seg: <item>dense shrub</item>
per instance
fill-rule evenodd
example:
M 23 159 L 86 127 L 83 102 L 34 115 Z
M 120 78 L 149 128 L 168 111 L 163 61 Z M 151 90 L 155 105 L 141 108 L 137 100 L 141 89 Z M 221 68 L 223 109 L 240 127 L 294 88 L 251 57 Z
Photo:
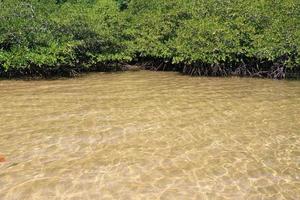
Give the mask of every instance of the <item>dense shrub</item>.
M 194 75 L 227 75 L 231 74 L 257 76 L 276 78 L 284 78 L 287 71 L 300 71 L 300 2 L 296 0 L 195 0 L 191 1 L 181 0 L 48 0 L 1 0 L 0 5 L 0 72 L 29 70 L 30 71 L 45 71 L 52 69 L 76 70 L 100 68 L 110 63 L 121 63 L 131 61 L 141 61 L 145 60 L 171 64 L 186 73 Z
M 1 17 L 0 32 L 0 64 L 5 71 L 12 71 L 33 70 L 42 72 L 51 69 L 58 70 L 67 68 L 71 70 L 91 67 L 100 63 L 113 62 L 121 60 L 128 60 L 131 58 L 126 55 L 121 29 L 124 24 L 115 1 L 104 0 L 98 1 L 41 1 L 35 0 L 21 1 L 15 0 L 1 2 Z
M 1 6 L 0 19 L 1 20 L 0 27 L 0 62 L 5 70 L 12 68 L 25 68 L 30 67 L 33 65 L 41 66 L 45 65 L 49 66 L 53 66 L 64 60 L 71 52 L 70 46 L 65 44 L 65 37 L 69 37 L 66 35 L 62 35 L 54 34 L 58 26 L 53 21 L 49 20 L 49 16 L 55 5 L 53 2 L 47 3 L 46 1 L 42 3 L 38 3 L 38 1 L 5 1 L 0 2 Z
M 268 76 L 274 78 L 284 78 L 286 69 L 299 68 L 299 36 L 300 12 L 299 1 L 295 0 L 284 1 L 262 0 L 236 0 L 182 1 L 178 0 L 174 1 L 154 1 L 132 0 L 128 7 L 133 36 L 132 47 L 137 55 L 146 56 L 153 58 L 161 58 L 172 60 L 173 64 L 183 64 L 183 69 L 190 68 L 186 72 L 191 74 L 220 75 L 235 74 L 257 76 Z

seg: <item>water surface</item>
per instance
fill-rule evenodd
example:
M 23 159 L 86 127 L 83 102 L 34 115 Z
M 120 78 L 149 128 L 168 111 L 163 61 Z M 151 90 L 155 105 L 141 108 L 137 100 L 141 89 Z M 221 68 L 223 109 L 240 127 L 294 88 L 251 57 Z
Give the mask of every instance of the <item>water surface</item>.
M 300 199 L 300 81 L 279 81 L 255 79 L 225 78 L 194 78 L 171 73 L 142 71 L 111 74 L 92 74 L 76 79 L 45 81 L 0 81 L 0 154 L 5 155 L 7 161 L 0 164 L 0 199 L 48 199 L 175 199 L 247 199 L 251 200 L 270 199 Z

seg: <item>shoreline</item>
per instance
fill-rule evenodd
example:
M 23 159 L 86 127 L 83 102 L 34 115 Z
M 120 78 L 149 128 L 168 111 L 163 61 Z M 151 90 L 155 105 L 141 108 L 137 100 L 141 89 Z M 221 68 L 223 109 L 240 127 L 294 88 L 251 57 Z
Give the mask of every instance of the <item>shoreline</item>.
M 105 72 L 110 73 L 130 71 L 139 71 L 143 70 L 156 71 L 170 71 L 177 72 L 183 75 L 191 76 L 196 77 L 236 77 L 255 78 L 264 79 L 287 80 L 300 80 L 300 71 L 293 71 L 282 67 L 273 69 L 275 68 L 271 67 L 268 71 L 267 69 L 258 71 L 253 68 L 240 67 L 212 66 L 198 66 L 176 65 L 171 64 L 167 63 L 163 63 L 158 64 L 143 62 L 144 63 L 122 64 L 110 64 L 94 66 L 89 68 L 79 67 L 71 67 L 63 66 L 65 67 L 47 68 L 38 67 L 36 68 L 30 68 L 18 70 L 12 70 L 6 71 L 0 70 L 0 80 L 48 80 L 62 78 L 76 78 L 88 73 L 95 72 Z M 275 74 L 279 71 L 280 74 Z

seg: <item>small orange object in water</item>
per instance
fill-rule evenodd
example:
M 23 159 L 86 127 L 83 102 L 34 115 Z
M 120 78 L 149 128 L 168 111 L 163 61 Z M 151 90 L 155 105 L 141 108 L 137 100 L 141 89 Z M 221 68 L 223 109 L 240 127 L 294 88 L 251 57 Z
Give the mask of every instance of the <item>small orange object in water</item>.
M 6 160 L 4 156 L 0 155 L 0 162 L 5 162 Z

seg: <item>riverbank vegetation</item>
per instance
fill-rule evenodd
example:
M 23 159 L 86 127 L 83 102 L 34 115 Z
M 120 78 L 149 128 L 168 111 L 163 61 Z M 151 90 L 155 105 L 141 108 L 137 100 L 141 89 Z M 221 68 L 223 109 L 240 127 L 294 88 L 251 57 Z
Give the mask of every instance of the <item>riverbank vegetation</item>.
M 292 76 L 300 72 L 300 1 L 296 0 L 196 0 L 190 1 L 180 0 L 35 0 L 1 0 L 0 8 L 0 76 L 4 77 L 29 76 L 49 77 L 54 75 L 65 76 L 73 76 L 81 72 L 90 71 L 102 71 L 119 70 L 127 63 L 143 65 L 146 69 L 161 70 L 176 70 L 189 75 L 226 76 L 231 75 L 274 78 L 280 79 Z

